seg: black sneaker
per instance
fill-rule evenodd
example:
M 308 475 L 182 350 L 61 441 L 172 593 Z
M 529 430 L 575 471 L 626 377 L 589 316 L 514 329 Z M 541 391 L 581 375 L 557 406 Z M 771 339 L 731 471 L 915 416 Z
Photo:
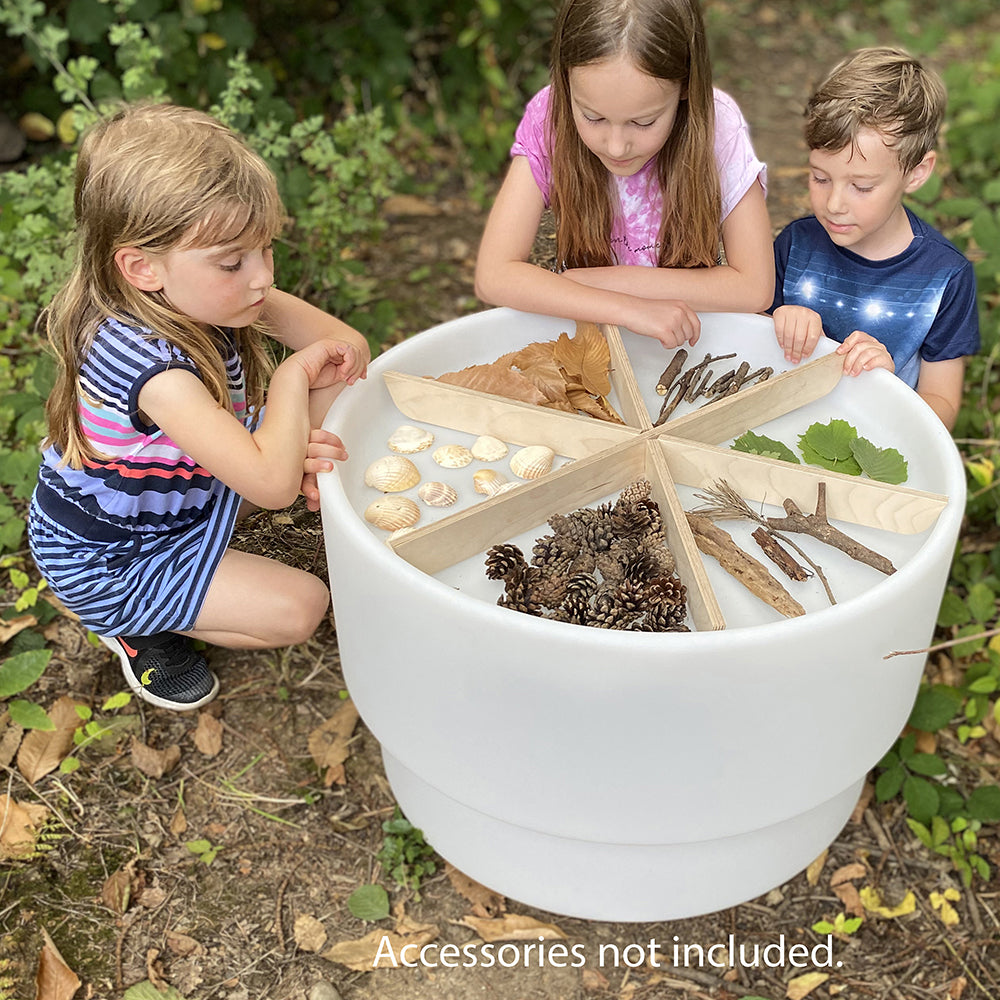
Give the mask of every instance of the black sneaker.
M 133 637 L 123 636 L 97 637 L 119 657 L 124 675 L 132 691 L 142 699 L 156 706 L 176 710 L 195 709 L 212 700 L 220 689 L 218 679 L 208 667 L 204 658 L 193 649 L 190 638 L 171 632 L 162 632 L 149 636 Z

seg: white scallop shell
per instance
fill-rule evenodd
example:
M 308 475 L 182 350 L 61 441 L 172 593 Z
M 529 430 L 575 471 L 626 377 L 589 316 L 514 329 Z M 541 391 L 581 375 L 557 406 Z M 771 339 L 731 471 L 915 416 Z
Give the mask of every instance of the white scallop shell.
M 418 491 L 418 495 L 427 505 L 435 507 L 443 507 L 450 506 L 457 501 L 457 491 L 449 484 L 433 480 L 422 483 Z
M 553 449 L 540 445 L 523 447 L 511 457 L 510 464 L 511 471 L 521 479 L 537 479 L 549 472 L 552 467 L 555 455 Z
M 420 511 L 418 505 L 408 497 L 398 496 L 386 496 L 372 502 L 365 510 L 364 516 L 367 521 L 377 527 L 387 531 L 392 531 L 415 524 L 420 519 Z
M 411 460 L 402 455 L 395 454 L 381 457 L 370 464 L 365 471 L 364 480 L 366 485 L 387 493 L 405 491 L 420 482 L 420 472 Z
M 411 425 L 401 425 L 388 437 L 387 446 L 391 451 L 401 454 L 413 454 L 424 450 L 430 447 L 434 440 L 434 434 L 427 430 Z
M 475 471 L 473 477 L 474 487 L 477 493 L 483 494 L 487 496 L 493 496 L 507 483 L 507 479 L 500 473 L 494 469 L 486 468 Z
M 447 468 L 463 468 L 472 462 L 473 458 L 472 452 L 464 446 L 455 444 L 443 445 L 435 450 L 432 457 L 437 464 Z
M 480 461 L 493 462 L 505 457 L 509 450 L 507 444 L 495 437 L 488 435 L 482 435 L 471 445 L 471 451 L 474 458 Z

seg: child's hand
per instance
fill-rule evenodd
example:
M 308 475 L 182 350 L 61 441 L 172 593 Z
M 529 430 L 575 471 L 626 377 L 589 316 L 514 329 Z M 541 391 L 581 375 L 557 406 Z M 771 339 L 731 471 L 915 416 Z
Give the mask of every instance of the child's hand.
M 332 471 L 334 461 L 344 461 L 348 456 L 341 439 L 337 436 L 322 429 L 313 429 L 310 433 L 309 442 L 303 468 L 303 474 L 300 491 L 306 497 L 307 507 L 310 511 L 318 511 L 320 504 L 320 498 L 317 477 L 318 473 Z
M 797 364 L 805 357 L 810 356 L 823 333 L 821 317 L 818 313 L 807 307 L 795 305 L 783 305 L 774 310 L 773 317 L 777 341 L 784 353 L 785 360 Z
M 624 324 L 630 330 L 638 334 L 652 337 L 658 340 L 667 348 L 675 348 L 687 343 L 693 346 L 700 338 L 700 320 L 696 312 L 684 301 L 636 298 L 637 307 Z
M 865 371 L 881 367 L 891 373 L 895 373 L 895 365 L 887 348 L 879 341 L 863 331 L 855 330 L 835 349 L 837 353 L 845 356 L 843 370 L 845 375 L 855 376 Z
M 330 339 L 323 339 L 312 343 L 296 352 L 285 360 L 297 362 L 306 373 L 311 389 L 319 389 L 328 387 L 342 381 L 351 386 L 358 378 L 365 378 L 367 364 L 356 346 Z

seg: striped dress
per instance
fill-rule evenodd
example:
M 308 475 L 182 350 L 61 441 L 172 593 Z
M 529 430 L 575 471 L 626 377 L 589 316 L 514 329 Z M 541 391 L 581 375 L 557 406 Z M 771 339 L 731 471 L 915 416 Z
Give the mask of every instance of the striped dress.
M 108 319 L 101 325 L 79 373 L 79 413 L 82 430 L 104 460 L 87 460 L 79 470 L 60 464 L 61 454 L 53 447 L 46 448 L 29 512 L 29 542 L 35 562 L 56 596 L 92 630 L 103 635 L 148 635 L 163 631 L 183 631 L 193 628 L 216 568 L 229 543 L 241 498 L 188 456 L 158 427 L 144 422 L 137 403 L 140 390 L 150 378 L 167 369 L 181 368 L 197 373 L 191 359 L 173 344 L 144 329 Z M 236 417 L 249 427 L 243 367 L 233 342 L 227 339 L 220 344 Z

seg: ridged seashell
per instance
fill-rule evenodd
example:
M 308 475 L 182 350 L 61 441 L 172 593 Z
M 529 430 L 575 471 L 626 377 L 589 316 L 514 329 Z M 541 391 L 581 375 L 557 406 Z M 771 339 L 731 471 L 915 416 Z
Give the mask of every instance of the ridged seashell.
M 447 507 L 455 503 L 457 499 L 457 491 L 449 484 L 438 481 L 426 481 L 419 487 L 418 494 L 422 501 L 431 507 Z
M 486 462 L 493 462 L 505 457 L 509 450 L 507 444 L 495 437 L 488 435 L 484 435 L 477 438 L 471 447 L 472 454 L 475 459 Z
M 472 452 L 465 446 L 455 444 L 443 445 L 435 450 L 432 457 L 437 464 L 447 468 L 463 468 L 472 462 L 473 458 Z
M 413 525 L 420 519 L 420 511 L 418 506 L 411 498 L 400 496 L 386 496 L 373 501 L 365 510 L 364 516 L 367 521 L 377 527 L 390 532 L 405 527 Z
M 513 455 L 510 461 L 511 471 L 521 479 L 537 479 L 549 472 L 552 467 L 555 455 L 553 449 L 540 445 L 523 447 Z
M 391 451 L 401 454 L 413 454 L 424 450 L 430 447 L 434 440 L 434 434 L 427 430 L 411 425 L 401 425 L 388 437 L 387 446 Z
M 416 530 L 415 526 L 408 525 L 391 532 L 385 539 L 385 544 L 388 545 L 393 540 Z
M 477 493 L 483 494 L 489 497 L 494 495 L 507 483 L 507 479 L 500 473 L 493 469 L 480 469 L 475 472 L 473 476 L 474 487 Z
M 395 454 L 381 457 L 370 464 L 365 471 L 364 480 L 366 485 L 387 493 L 405 491 L 420 482 L 420 472 L 411 460 L 402 455 Z

